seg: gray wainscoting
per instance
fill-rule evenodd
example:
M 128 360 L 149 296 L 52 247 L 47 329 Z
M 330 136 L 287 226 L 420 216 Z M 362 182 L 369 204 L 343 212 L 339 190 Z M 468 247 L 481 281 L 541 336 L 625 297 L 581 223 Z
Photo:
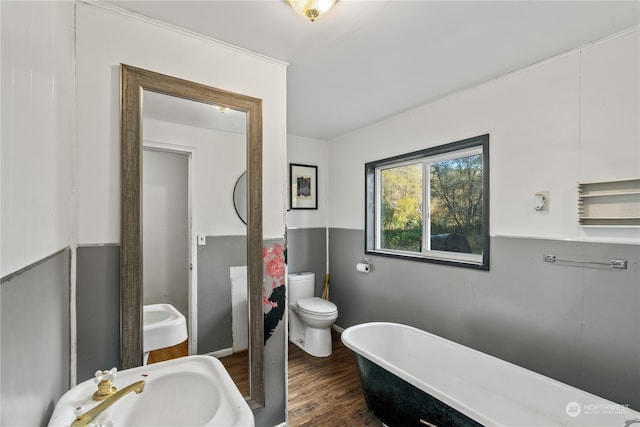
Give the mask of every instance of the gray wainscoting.
M 119 245 L 78 247 L 77 278 L 78 353 L 78 382 L 92 377 L 97 369 L 107 369 L 114 366 L 119 367 L 120 350 L 119 321 Z M 207 237 L 207 245 L 198 246 L 199 352 L 203 353 L 231 347 L 231 292 L 229 274 L 229 266 L 246 265 L 246 238 L 242 236 L 225 236 L 223 237 Z
M 119 245 L 83 247 L 78 248 L 77 273 L 78 359 L 78 382 L 91 377 L 97 368 L 119 366 Z M 285 387 L 286 383 L 285 366 L 285 323 L 284 318 L 279 324 L 265 346 L 265 380 L 267 407 L 255 412 L 256 426 L 261 427 L 273 426 L 282 423 L 286 416 Z M 210 269 L 201 280 L 199 275 L 199 297 L 212 298 L 216 300 L 217 296 L 207 295 L 208 289 L 200 289 L 203 284 L 210 283 L 207 278 L 219 273 L 221 278 L 226 280 L 229 287 L 229 266 L 246 265 L 246 249 L 240 249 L 239 239 L 245 245 L 245 238 L 233 236 L 228 240 L 222 240 L 222 246 L 217 243 L 218 238 L 207 238 L 207 246 L 199 246 L 198 257 L 203 252 L 203 259 L 199 258 L 199 272 Z M 4 336 L 5 320 L 5 297 L 3 292 L 2 303 L 3 353 L 5 348 Z M 276 243 L 284 245 L 283 239 L 263 241 L 265 246 L 272 246 Z M 200 313 L 211 308 L 206 305 L 198 308 Z M 68 312 L 68 291 L 65 297 L 67 314 Z M 68 379 L 64 386 L 64 391 L 68 390 Z M 5 375 L 3 365 L 3 388 Z M 63 332 L 68 334 L 68 325 Z M 200 324 L 199 331 L 205 328 Z M 6 411 L 3 405 L 3 418 Z M 224 259 L 213 259 L 217 257 L 224 257 Z
M 95 246 L 78 247 L 77 252 L 76 301 L 77 323 L 77 380 L 81 382 L 94 376 L 96 370 L 101 369 L 120 368 L 120 324 L 119 245 Z
M 343 328 L 368 321 L 390 321 L 408 324 L 452 340 L 617 402 L 640 410 L 640 336 L 638 329 L 640 322 L 640 277 L 639 272 L 640 246 L 518 238 L 494 237 L 491 243 L 491 268 L 489 272 L 369 255 L 373 270 L 367 274 L 356 272 L 356 264 L 364 255 L 364 234 L 362 230 L 330 229 L 329 242 L 331 285 L 331 300 L 337 304 L 340 315 L 337 324 Z M 546 252 L 575 259 L 606 260 L 613 258 L 627 259 L 629 264 L 627 271 L 589 266 L 551 264 L 541 261 Z
M 1 394 L 2 408 L 0 426 L 32 425 L 46 425 L 60 396 L 69 389 L 70 369 L 70 305 L 69 300 L 70 278 L 70 249 L 65 249 L 35 264 L 2 279 L 0 289 L 1 311 Z
M 246 236 L 206 236 L 206 245 L 198 246 L 198 353 L 202 354 L 232 347 L 232 311 L 230 267 L 235 266 L 246 266 L 247 250 Z
M 232 347 L 230 266 L 246 266 L 246 236 L 207 236 L 205 246 L 198 246 L 198 338 L 199 354 Z M 285 420 L 286 414 L 285 389 L 285 320 L 282 319 L 265 345 L 264 358 L 266 407 L 254 413 L 256 426 L 268 427 L 280 424 Z M 264 240 L 263 247 L 273 247 L 276 243 L 284 246 L 284 240 Z
M 324 288 L 325 278 L 327 268 L 326 265 L 326 228 L 300 228 L 300 229 L 287 229 L 287 261 L 289 274 L 303 272 L 311 272 L 315 273 L 315 296 L 321 296 Z

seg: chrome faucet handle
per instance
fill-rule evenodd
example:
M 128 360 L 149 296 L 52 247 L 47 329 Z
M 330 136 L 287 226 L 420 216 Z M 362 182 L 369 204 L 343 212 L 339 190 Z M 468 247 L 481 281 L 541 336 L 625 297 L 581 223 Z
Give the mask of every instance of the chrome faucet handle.
M 112 394 L 117 391 L 116 387 L 112 387 L 112 382 L 116 376 L 117 368 L 113 367 L 112 369 L 108 370 L 99 370 L 95 372 L 94 382 L 98 384 L 98 389 L 93 395 L 93 400 L 99 401 L 104 400 Z

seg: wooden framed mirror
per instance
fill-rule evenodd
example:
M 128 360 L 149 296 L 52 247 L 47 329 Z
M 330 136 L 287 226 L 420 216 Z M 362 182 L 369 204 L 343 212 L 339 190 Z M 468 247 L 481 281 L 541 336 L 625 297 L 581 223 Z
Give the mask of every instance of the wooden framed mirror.
M 143 324 L 142 293 L 143 274 L 142 261 L 142 162 L 143 139 L 142 131 L 143 103 L 143 90 L 240 111 L 246 113 L 247 227 L 247 280 L 248 326 L 249 394 L 245 397 L 253 410 L 264 406 L 264 330 L 262 296 L 262 100 L 193 82 L 130 66 L 121 63 L 121 217 L 120 278 L 120 348 L 121 368 L 125 369 L 142 365 L 142 331 Z

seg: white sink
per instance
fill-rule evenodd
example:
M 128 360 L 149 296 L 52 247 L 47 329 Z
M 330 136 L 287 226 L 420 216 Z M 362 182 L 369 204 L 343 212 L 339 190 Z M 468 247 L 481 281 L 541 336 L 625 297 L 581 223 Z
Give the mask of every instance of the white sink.
M 117 372 L 113 385 L 119 389 L 140 380 L 146 380 L 144 390 L 141 394 L 129 393 L 103 412 L 93 421 L 96 425 L 113 426 L 197 426 L 254 427 L 253 413 L 219 360 L 211 356 L 195 355 L 171 360 Z M 91 399 L 97 388 L 93 378 L 76 386 L 63 395 L 57 404 L 49 424 L 50 427 L 69 426 L 75 419 L 76 408 L 81 407 L 78 412 L 84 413 L 101 403 Z
M 187 339 L 187 329 L 185 317 L 176 308 L 169 304 L 153 304 L 143 306 L 143 352 L 147 353 L 151 351 L 179 344 Z

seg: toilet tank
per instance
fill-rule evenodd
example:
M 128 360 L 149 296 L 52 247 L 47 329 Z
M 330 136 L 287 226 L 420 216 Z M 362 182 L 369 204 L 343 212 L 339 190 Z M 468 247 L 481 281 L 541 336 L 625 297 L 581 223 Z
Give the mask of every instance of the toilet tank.
M 288 275 L 288 290 L 289 304 L 292 305 L 296 304 L 299 299 L 303 298 L 314 297 L 315 281 L 315 274 L 311 272 L 303 272 L 301 273 L 293 273 Z

